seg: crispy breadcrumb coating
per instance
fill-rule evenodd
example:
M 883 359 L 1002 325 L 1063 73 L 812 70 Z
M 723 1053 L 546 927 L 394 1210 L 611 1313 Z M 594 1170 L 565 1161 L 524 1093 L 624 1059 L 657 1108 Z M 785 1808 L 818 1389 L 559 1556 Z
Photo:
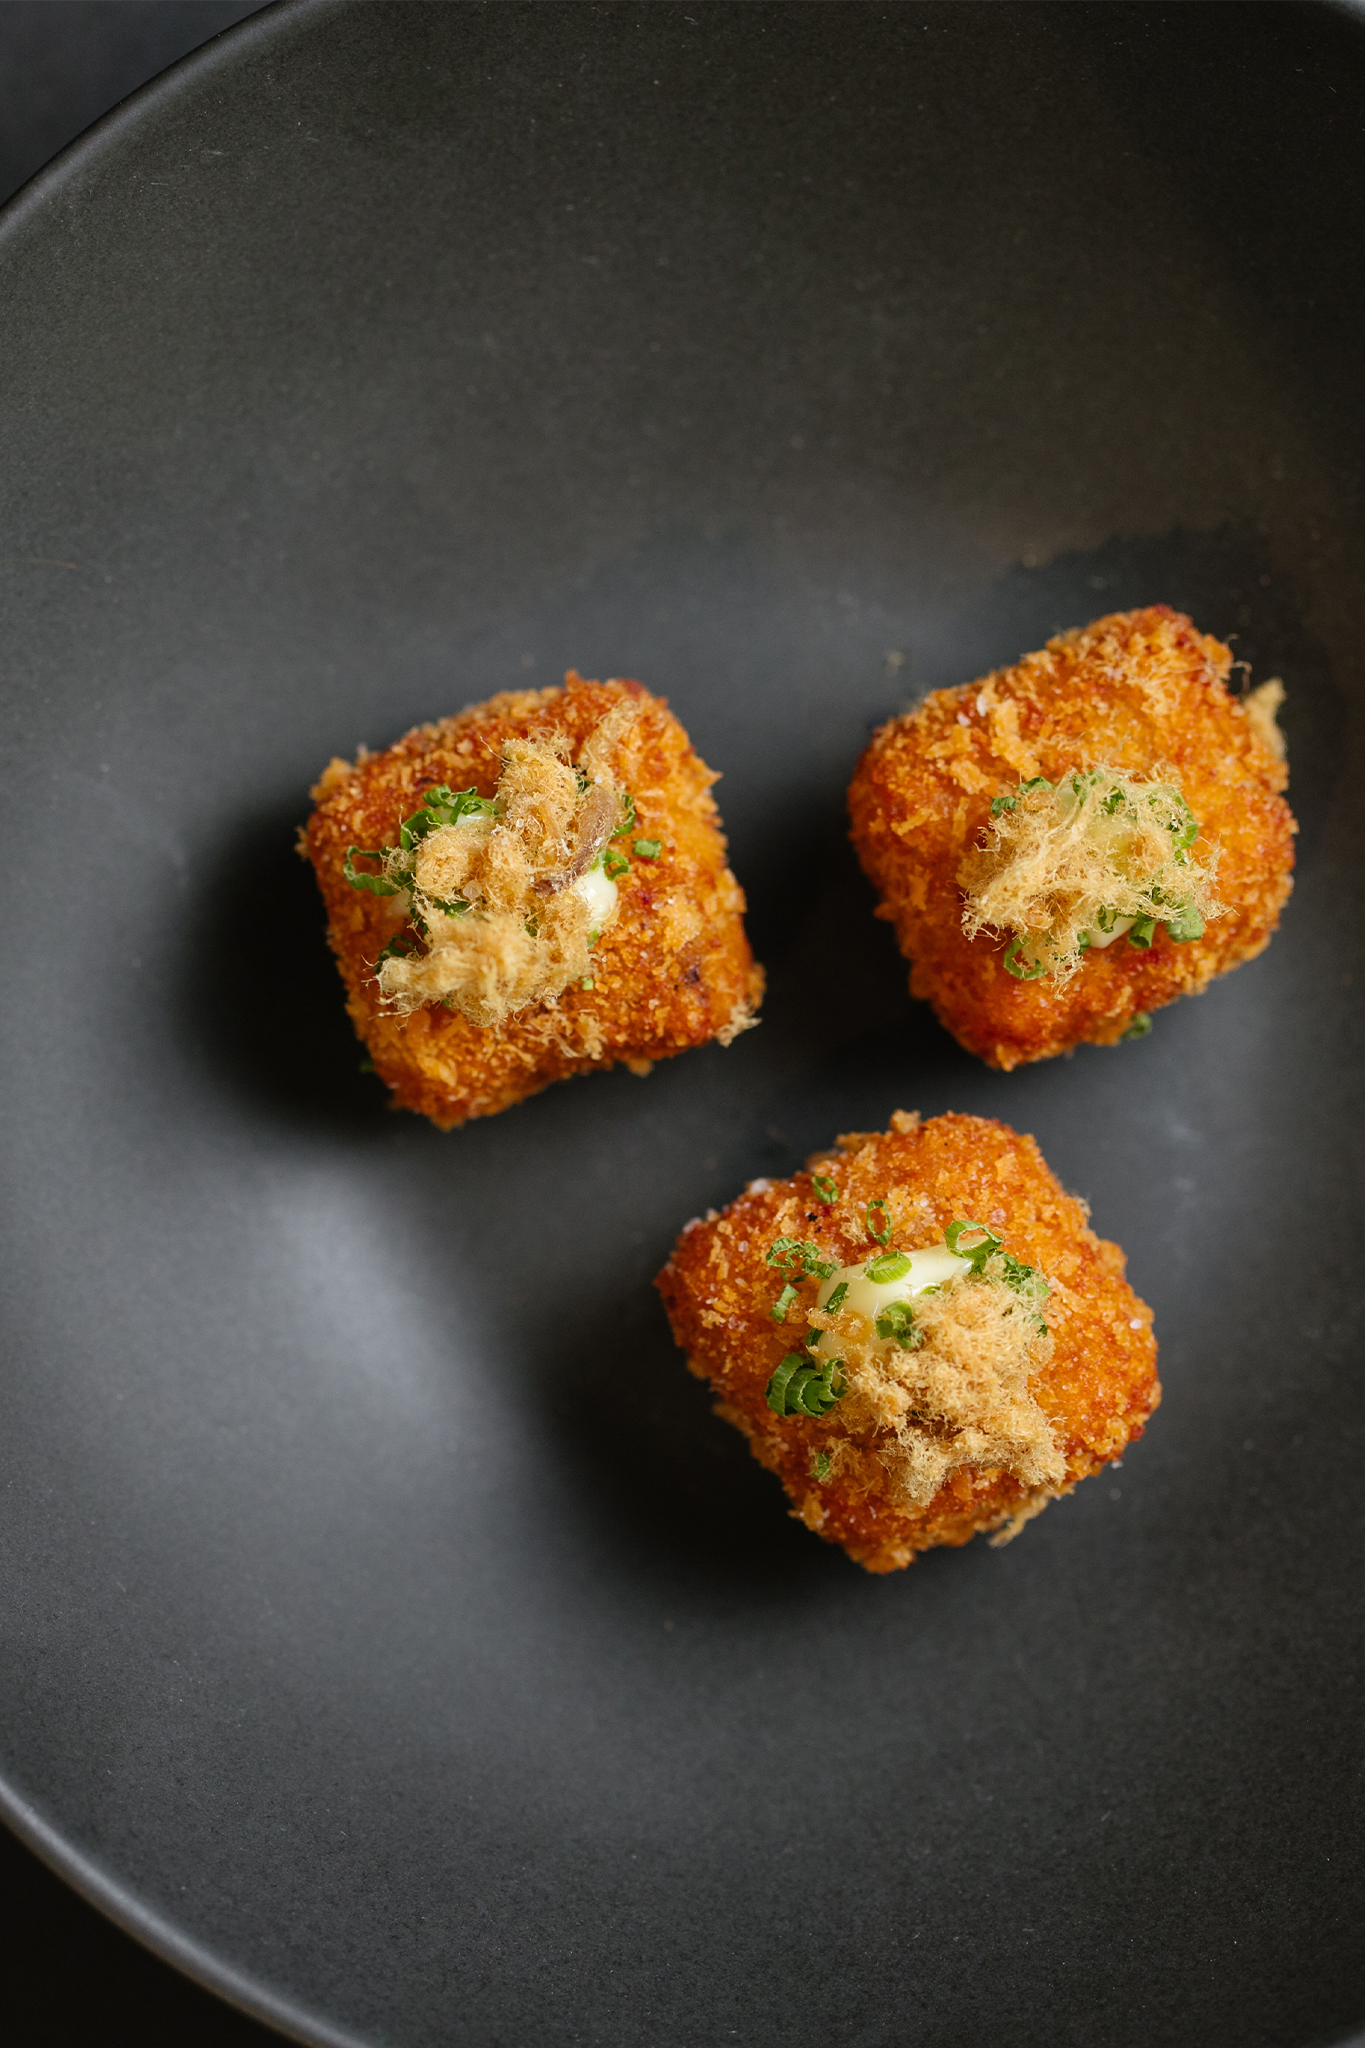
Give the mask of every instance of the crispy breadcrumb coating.
M 1116 1457 L 1137 1437 L 1160 1398 L 1151 1312 L 1125 1282 L 1123 1253 L 1087 1228 L 1085 1206 L 1062 1191 L 1033 1141 L 997 1121 L 950 1113 L 928 1122 L 898 1111 L 887 1134 L 851 1134 L 788 1181 L 755 1183 L 722 1213 L 687 1225 L 657 1283 L 690 1369 L 716 1389 L 718 1412 L 746 1433 L 755 1456 L 781 1478 L 800 1520 L 874 1573 L 902 1568 L 923 1548 L 964 1544 L 985 1529 L 1004 1541 L 1051 1500 Z M 783 1275 L 767 1259 L 780 1239 L 811 1241 L 834 1268 L 873 1259 L 885 1230 L 892 1246 L 911 1252 L 941 1242 L 955 1219 L 975 1219 L 1003 1240 L 1004 1251 L 1045 1278 L 1048 1290 L 1032 1335 L 1004 1331 L 1001 1282 L 974 1282 L 917 1300 L 923 1349 L 887 1352 L 877 1375 L 869 1331 L 816 1310 L 816 1281 L 806 1280 L 774 1320 Z M 851 1361 L 844 1395 L 822 1414 L 774 1413 L 766 1392 L 779 1366 L 817 1330 L 826 1330 Z
M 976 682 L 937 693 L 879 730 L 859 763 L 849 793 L 853 840 L 865 870 L 882 896 L 877 914 L 894 923 L 901 949 L 913 962 L 910 985 L 965 1047 L 1001 1070 L 1063 1052 L 1082 1042 L 1113 1044 L 1145 1015 L 1258 954 L 1269 941 L 1291 887 L 1293 818 L 1280 793 L 1288 781 L 1275 713 L 1284 691 L 1276 680 L 1242 701 L 1228 693 L 1231 651 L 1164 605 L 1103 618 Z M 1075 773 L 1097 770 L 1131 780 L 1176 786 L 1199 825 L 1191 856 L 1216 878 L 1216 898 L 1200 936 L 1179 941 L 1160 923 L 1145 949 L 1124 936 L 1086 953 L 1078 971 L 1018 980 L 1004 965 L 1011 927 L 964 931 L 965 888 L 981 871 L 982 848 L 993 845 L 991 806 L 1040 776 L 1056 788 Z
M 443 1129 L 499 1112 L 562 1077 L 623 1063 L 644 1074 L 654 1061 L 715 1039 L 727 1045 L 754 1021 L 764 982 L 743 933 L 743 894 L 726 864 L 724 839 L 709 786 L 718 778 L 696 755 L 680 722 L 635 680 L 585 681 L 570 671 L 564 687 L 502 693 L 449 719 L 415 729 L 382 753 L 331 762 L 319 781 L 301 847 L 318 873 L 353 1024 L 397 1104 L 425 1115 Z M 386 946 L 403 934 L 411 897 L 377 895 L 346 880 L 347 849 L 395 847 L 401 823 L 441 786 L 494 798 L 510 761 L 517 764 L 515 794 L 540 806 L 535 832 L 501 858 L 531 890 L 547 879 L 535 865 L 567 830 L 596 851 L 595 789 L 616 790 L 629 791 L 636 808 L 615 908 L 588 954 L 585 916 L 557 941 L 556 956 L 577 978 L 546 999 L 526 1000 L 526 990 L 555 985 L 538 966 L 511 958 L 500 931 L 497 973 L 477 982 L 451 942 L 446 1001 L 425 1001 L 404 1015 L 402 1005 L 423 987 L 411 974 L 386 998 L 374 965 Z M 459 885 L 504 913 L 487 859 L 465 862 L 454 882 L 452 860 L 464 858 L 449 827 L 424 842 L 416 878 L 436 892 Z M 544 763 L 577 766 L 588 797 L 582 802 L 565 767 L 571 802 L 549 787 Z M 433 937 L 464 941 L 472 922 L 449 919 Z M 500 1022 L 481 1026 L 455 1006 L 457 999 Z M 528 762 L 546 788 L 526 782 Z M 570 872 L 573 844 L 560 850 Z

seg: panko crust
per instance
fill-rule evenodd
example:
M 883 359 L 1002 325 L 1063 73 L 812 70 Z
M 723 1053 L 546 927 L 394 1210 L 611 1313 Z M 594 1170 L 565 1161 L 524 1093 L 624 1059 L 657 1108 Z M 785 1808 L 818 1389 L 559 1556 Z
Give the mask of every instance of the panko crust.
M 1268 944 L 1291 888 L 1294 821 L 1281 795 L 1288 771 L 1242 703 L 1228 692 L 1231 651 L 1165 605 L 1109 616 L 1057 638 L 1016 665 L 964 686 L 939 692 L 878 730 L 857 767 L 849 793 L 853 842 L 912 968 L 910 986 L 965 1048 L 1001 1070 L 1066 1051 L 1081 1042 L 1114 1044 L 1139 1012 L 1151 1012 L 1258 954 Z M 992 798 L 1037 775 L 1056 783 L 1068 772 L 1102 764 L 1145 776 L 1161 773 L 1176 779 L 1200 824 L 1199 858 L 1219 849 L 1216 891 L 1225 908 L 1196 941 L 1173 942 L 1162 927 L 1147 951 L 1121 940 L 1090 955 L 1071 981 L 1017 981 L 1003 968 L 1004 939 L 984 932 L 969 942 L 963 931 L 959 863 L 985 835 Z
M 347 991 L 348 1014 L 396 1104 L 427 1116 L 442 1129 L 504 1110 L 561 1078 L 622 1063 L 644 1073 L 653 1062 L 717 1038 L 726 1044 L 752 1021 L 764 987 L 743 928 L 744 896 L 726 863 L 724 838 L 709 786 L 716 780 L 665 703 L 633 680 L 585 681 L 570 671 L 563 688 L 503 692 L 446 720 L 416 728 L 385 751 L 330 763 L 312 793 L 316 804 L 302 840 L 326 902 L 330 939 Z M 353 888 L 342 873 L 346 849 L 396 843 L 399 824 L 438 783 L 494 795 L 507 740 L 566 735 L 574 755 L 608 711 L 627 696 L 639 707 L 622 743 L 622 774 L 636 801 L 638 822 L 631 835 L 663 842 L 658 860 L 635 859 L 619 882 L 619 911 L 593 950 L 593 989 L 571 986 L 555 1000 L 533 1004 L 492 1028 L 478 1028 L 457 1011 L 433 1002 L 405 1017 L 384 1008 L 374 977 L 374 959 L 396 928 L 390 901 Z
M 656 1282 L 691 1371 L 710 1382 L 719 1397 L 716 1411 L 745 1432 L 755 1456 L 781 1479 L 799 1519 L 874 1573 L 899 1569 L 929 1546 L 958 1544 L 1038 1510 L 1024 1486 L 1001 1470 L 959 1469 L 922 1510 L 906 1510 L 883 1484 L 861 1491 L 874 1461 L 865 1459 L 853 1485 L 842 1471 L 822 1484 L 812 1476 L 811 1458 L 841 1432 L 838 1404 L 823 1419 L 777 1416 L 765 1403 L 767 1382 L 786 1352 L 802 1344 L 816 1290 L 808 1283 L 779 1325 L 771 1313 L 783 1276 L 766 1263 L 767 1249 L 781 1235 L 816 1240 L 824 1258 L 841 1266 L 872 1257 L 879 1248 L 866 1227 L 866 1204 L 884 1197 L 892 1219 L 891 1245 L 911 1251 L 941 1240 L 949 1223 L 964 1216 L 986 1223 L 1003 1236 L 1006 1250 L 1046 1275 L 1052 1290 L 1045 1309 L 1053 1341 L 1051 1356 L 1030 1381 L 1030 1390 L 1052 1426 L 1066 1465 L 1064 1492 L 1117 1456 L 1137 1437 L 1160 1399 L 1151 1311 L 1126 1283 L 1124 1253 L 1088 1229 L 1085 1205 L 1061 1189 L 1034 1141 L 996 1120 L 949 1113 L 929 1121 L 897 1111 L 889 1133 L 842 1136 L 837 1153 L 816 1155 L 807 1171 L 780 1182 L 756 1181 L 723 1212 L 688 1224 Z M 835 1180 L 840 1198 L 828 1207 L 815 1197 L 811 1169 Z

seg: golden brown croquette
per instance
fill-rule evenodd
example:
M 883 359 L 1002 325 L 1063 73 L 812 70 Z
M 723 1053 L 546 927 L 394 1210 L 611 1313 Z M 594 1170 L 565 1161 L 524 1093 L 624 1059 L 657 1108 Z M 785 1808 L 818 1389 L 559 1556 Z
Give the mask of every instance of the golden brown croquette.
M 1151 1012 L 1258 954 L 1269 941 L 1291 886 L 1293 818 L 1281 795 L 1288 776 L 1274 714 L 1284 692 L 1275 680 L 1242 701 L 1228 692 L 1231 651 L 1164 605 L 1100 619 L 978 682 L 939 692 L 879 730 L 858 765 L 849 793 L 853 843 L 912 966 L 910 985 L 968 1050 L 1004 1070 L 1090 1042 L 1109 1044 L 1144 1026 Z
M 875 1573 L 904 1567 L 918 1551 L 996 1529 L 998 1542 L 1137 1438 L 1160 1397 L 1151 1313 L 1125 1281 L 1123 1253 L 1087 1228 L 1085 1205 L 1062 1191 L 1033 1141 L 997 1121 L 950 1113 L 927 1122 L 898 1111 L 887 1134 L 850 1134 L 787 1181 L 756 1181 L 722 1213 L 687 1225 L 657 1283 L 690 1369 L 716 1389 L 719 1413 L 746 1433 L 755 1456 L 781 1478 L 799 1519 Z
M 419 727 L 384 752 L 331 763 L 318 782 L 303 845 L 320 882 L 354 1027 L 397 1104 L 425 1115 L 443 1129 L 502 1110 L 561 1078 L 622 1063 L 643 1074 L 653 1062 L 715 1038 L 726 1044 L 754 1021 L 763 983 L 743 933 L 743 894 L 729 870 L 709 771 L 665 703 L 633 680 L 585 681 L 570 671 L 563 688 L 503 693 L 438 723 Z

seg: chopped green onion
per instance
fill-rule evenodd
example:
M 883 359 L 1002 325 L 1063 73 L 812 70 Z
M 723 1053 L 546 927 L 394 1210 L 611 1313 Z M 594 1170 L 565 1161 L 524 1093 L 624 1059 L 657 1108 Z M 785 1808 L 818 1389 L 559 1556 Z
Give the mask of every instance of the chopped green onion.
M 817 1199 L 826 1206 L 833 1205 L 838 1199 L 838 1189 L 833 1180 L 812 1173 L 812 1186 Z
M 1038 789 L 1050 790 L 1052 786 L 1046 777 L 1039 776 L 1025 781 L 1021 781 L 1015 792 L 1000 796 L 994 799 L 990 808 L 990 817 L 995 818 L 1004 812 L 1015 808 L 1020 798 Z
M 786 1415 L 785 1393 L 786 1388 L 794 1373 L 803 1363 L 798 1353 L 787 1353 L 768 1382 L 765 1399 L 770 1408 L 779 1415 Z
M 821 1260 L 818 1247 L 813 1243 L 782 1236 L 771 1245 L 766 1255 L 766 1263 L 792 1273 L 823 1278 L 830 1278 L 836 1269 L 833 1264 Z
M 841 1398 L 845 1390 L 841 1359 L 831 1359 L 819 1370 L 798 1353 L 787 1353 L 769 1381 L 765 1396 L 768 1406 L 781 1417 L 803 1415 L 818 1419 Z
M 658 858 L 662 851 L 662 842 L 648 839 L 637 839 L 634 843 L 633 851 L 638 857 L 652 860 Z
M 430 789 L 422 806 L 400 824 L 400 846 L 403 851 L 410 851 L 423 839 L 442 826 L 457 823 L 461 817 L 468 815 L 496 815 L 495 800 L 479 797 L 474 787 L 454 793 L 443 783 Z
M 637 823 L 637 811 L 633 795 L 628 791 L 623 793 L 623 821 L 618 830 L 612 834 L 613 839 L 626 837 Z
M 596 985 L 593 977 L 589 976 L 582 979 L 580 985 L 583 990 L 592 991 Z
M 356 857 L 383 862 L 386 849 L 372 850 L 351 846 L 346 849 L 343 865 L 344 877 L 352 887 L 372 893 L 378 896 L 388 896 L 402 893 L 404 885 L 390 880 L 383 875 L 372 875 L 356 871 L 353 864 Z
M 773 1320 L 780 1322 L 784 1319 L 788 1309 L 797 1298 L 797 1288 L 789 1282 L 783 1287 L 770 1312 Z
M 1030 966 L 1026 967 L 1018 964 L 1023 939 L 1017 935 L 1007 948 L 1004 957 L 1003 963 L 1006 969 L 1013 977 L 1022 981 L 1030 981 L 1046 974 L 1049 970 L 1045 961 L 1037 960 Z
M 824 1332 L 818 1329 L 811 1329 L 804 1340 L 807 1350 L 817 1348 Z
M 828 1477 L 831 1464 L 831 1456 L 828 1452 L 812 1453 L 810 1464 L 811 1475 L 819 1482 L 823 1483 Z
M 924 1341 L 923 1333 L 918 1330 L 913 1309 L 907 1301 L 895 1301 L 888 1304 L 875 1316 L 874 1325 L 878 1337 L 893 1342 L 900 1349 L 915 1350 L 921 1347 Z
M 1115 787 L 1104 801 L 1102 808 L 1106 815 L 1111 816 L 1126 802 L 1126 792 L 1121 788 Z
M 1156 927 L 1155 919 L 1145 914 L 1135 918 L 1127 933 L 1128 942 L 1135 947 L 1145 949 L 1151 946 Z
M 904 1277 L 911 1269 L 911 1258 L 901 1251 L 885 1251 L 872 1259 L 865 1268 L 865 1276 L 875 1284 L 887 1284 Z
M 1177 816 L 1167 827 L 1174 837 L 1177 848 L 1186 849 L 1193 845 L 1199 834 L 1199 824 L 1185 798 L 1177 791 L 1172 791 L 1173 805 Z
M 629 871 L 629 859 L 614 850 L 608 850 L 603 861 L 603 869 L 608 878 L 614 881 Z
M 867 1232 L 881 1245 L 888 1245 L 891 1232 L 891 1226 L 887 1204 L 884 1198 L 878 1197 L 868 1202 L 865 1213 Z M 881 1210 L 884 1227 L 879 1230 L 873 1220 L 873 1210 Z
M 1179 943 L 1197 940 L 1202 937 L 1205 929 L 1205 922 L 1195 909 L 1192 903 L 1187 902 L 1179 907 L 1173 914 L 1166 917 L 1164 921 L 1167 934 L 1172 941 Z
M 945 1241 L 950 1252 L 970 1262 L 974 1275 L 979 1276 L 983 1266 L 1001 1247 L 1002 1239 L 981 1223 L 969 1220 L 956 1220 L 948 1226 L 945 1232 Z M 964 1245 L 962 1239 L 968 1234 L 979 1235 L 980 1243 Z
M 464 898 L 442 899 L 432 896 L 426 899 L 437 909 L 448 916 L 465 917 L 469 912 L 472 905 Z
M 401 931 L 384 946 L 376 957 L 374 964 L 376 968 L 389 959 L 406 959 L 416 948 L 416 941 L 405 932 Z
M 1129 1025 L 1121 1035 L 1123 1040 L 1134 1040 L 1142 1038 L 1149 1034 L 1153 1027 L 1153 1020 L 1149 1013 L 1139 1011 L 1135 1013 Z
M 841 1307 L 849 1291 L 849 1283 L 841 1280 L 832 1291 L 824 1306 L 823 1312 L 830 1315 L 835 1314 Z

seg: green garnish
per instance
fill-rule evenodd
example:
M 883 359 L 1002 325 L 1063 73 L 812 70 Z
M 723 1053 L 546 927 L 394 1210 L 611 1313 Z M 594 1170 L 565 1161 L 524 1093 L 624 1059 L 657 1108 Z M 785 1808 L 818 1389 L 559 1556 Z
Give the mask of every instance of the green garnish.
M 865 1268 L 865 1276 L 875 1284 L 887 1284 L 903 1277 L 911 1271 L 911 1257 L 901 1251 L 885 1251 L 872 1259 Z
M 580 985 L 583 990 L 593 990 L 595 986 L 595 982 L 593 977 L 584 977 L 581 981 Z
M 809 1468 L 812 1476 L 819 1482 L 823 1483 L 828 1477 L 831 1464 L 830 1454 L 826 1452 L 812 1454 Z
M 373 1074 L 378 1071 L 371 1057 L 365 1056 L 359 1063 L 359 1071 L 363 1074 Z
M 784 1319 L 788 1309 L 797 1298 L 797 1288 L 788 1282 L 782 1289 L 770 1312 L 773 1319 L 780 1322 Z
M 766 1256 L 766 1264 L 806 1277 L 813 1276 L 828 1280 L 836 1270 L 834 1264 L 820 1260 L 818 1246 L 808 1241 L 802 1241 L 782 1235 L 770 1246 Z
M 658 858 L 662 851 L 662 842 L 648 839 L 638 839 L 634 842 L 633 851 L 638 857 L 652 860 Z
M 1182 851 L 1192 846 L 1198 837 L 1199 825 L 1187 801 L 1179 791 L 1172 791 L 1167 800 L 1169 808 L 1175 812 L 1175 817 L 1167 821 L 1167 829 L 1172 835 L 1176 848 Z M 1148 802 L 1158 806 L 1160 799 L 1156 797 L 1150 797 Z
M 373 963 L 376 968 L 384 961 L 391 958 L 403 959 L 408 957 L 416 950 L 417 941 L 406 932 L 401 931 L 383 947 Z
M 1156 930 L 1156 922 L 1150 915 L 1143 915 L 1135 918 L 1127 933 L 1128 942 L 1135 947 L 1146 949 L 1151 945 Z
M 1134 1040 L 1142 1038 L 1149 1034 L 1154 1026 L 1151 1014 L 1144 1012 L 1137 1012 L 1121 1036 L 1123 1040 Z
M 614 881 L 629 871 L 630 864 L 628 858 L 612 849 L 605 853 L 602 864 L 604 871 L 608 878 Z
M 1003 962 L 1006 969 L 1013 977 L 1022 981 L 1029 981 L 1041 977 L 1049 971 L 1046 961 L 1035 959 L 1031 965 L 1023 966 L 1019 964 L 1020 953 L 1024 942 L 1022 937 L 1016 936 L 1010 943 L 1005 952 Z
M 823 1177 L 817 1174 L 812 1174 L 812 1186 L 817 1199 L 826 1206 L 833 1205 L 838 1199 L 838 1189 L 832 1178 Z
M 637 823 L 637 811 L 633 795 L 628 791 L 623 793 L 623 821 L 617 831 L 612 834 L 613 840 L 627 836 Z
M 1196 940 L 1202 937 L 1205 929 L 1205 921 L 1191 902 L 1186 902 L 1165 918 L 1165 929 L 1170 940 L 1180 943 Z
M 867 1230 L 874 1240 L 883 1245 L 888 1244 L 891 1232 L 891 1225 L 886 1200 L 880 1197 L 871 1199 L 866 1206 L 865 1217 Z M 878 1230 L 873 1220 L 873 1210 L 882 1210 L 883 1229 Z
M 835 1314 L 841 1307 L 849 1291 L 849 1283 L 841 1280 L 832 1291 L 824 1306 L 823 1312 L 830 1315 Z
M 1000 1250 L 1002 1239 L 981 1223 L 970 1220 L 956 1220 L 948 1226 L 945 1232 L 945 1242 L 951 1254 L 969 1261 L 975 1275 L 979 1274 L 987 1259 Z M 978 1243 L 964 1245 L 962 1241 L 968 1235 L 980 1238 Z
M 343 875 L 352 887 L 372 893 L 378 896 L 387 896 L 402 893 L 403 884 L 389 880 L 383 875 L 374 875 L 356 872 L 353 863 L 356 857 L 367 860 L 384 861 L 385 849 L 369 850 L 350 845 L 346 851 L 343 864 Z
M 426 837 L 442 826 L 454 824 L 465 815 L 496 815 L 495 800 L 480 797 L 474 786 L 456 793 L 445 785 L 437 785 L 427 792 L 425 803 L 400 824 L 400 848 L 409 853 Z
M 815 1418 L 822 1417 L 842 1396 L 845 1390 L 841 1359 L 830 1359 L 820 1371 L 798 1353 L 787 1353 L 769 1381 L 766 1391 L 767 1405 L 778 1415 L 784 1417 L 803 1415 Z
M 889 1304 L 877 1314 L 874 1320 L 874 1327 L 879 1338 L 891 1341 L 901 1350 L 918 1350 L 924 1342 L 923 1334 L 917 1327 L 914 1312 L 910 1304 L 904 1301 L 896 1301 Z
M 806 1349 L 812 1349 L 818 1346 L 824 1333 L 818 1329 L 811 1329 L 804 1340 Z
M 1039 776 L 1022 782 L 1014 793 L 1000 796 L 994 799 L 990 808 L 990 817 L 996 818 L 1006 811 L 1013 811 L 1021 797 L 1037 789 L 1050 789 L 1052 786 L 1046 777 Z

